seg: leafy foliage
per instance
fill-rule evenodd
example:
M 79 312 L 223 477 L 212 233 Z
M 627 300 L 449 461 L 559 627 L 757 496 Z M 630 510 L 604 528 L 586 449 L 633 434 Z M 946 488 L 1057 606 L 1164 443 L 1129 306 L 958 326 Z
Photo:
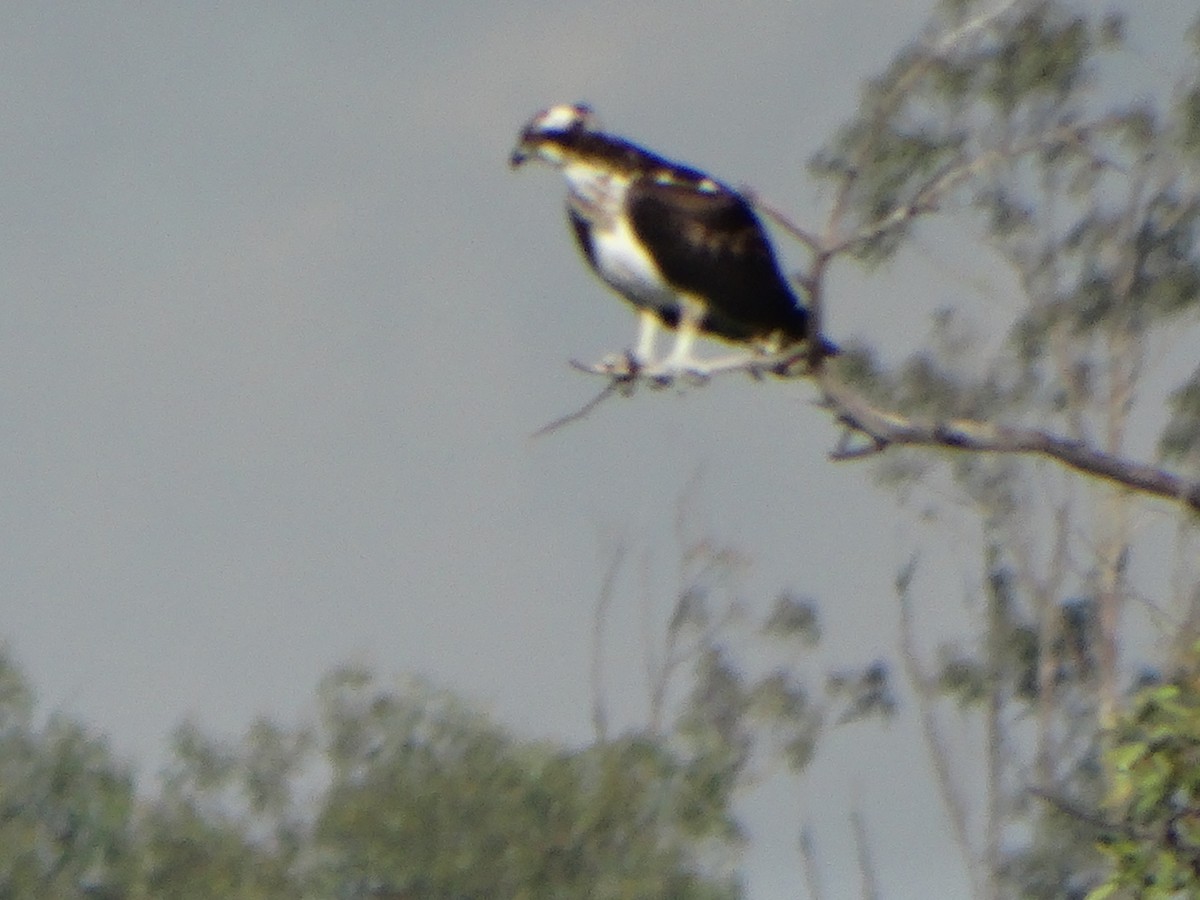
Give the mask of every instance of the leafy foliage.
M 734 878 L 709 871 L 716 850 L 740 840 L 730 807 L 735 780 L 725 752 L 685 756 L 645 733 L 576 749 L 518 741 L 457 699 L 417 681 L 389 690 L 363 669 L 337 670 L 320 687 L 320 726 L 288 730 L 261 719 L 237 742 L 214 741 L 188 722 L 175 732 L 172 760 L 158 792 L 136 803 L 131 772 L 113 760 L 104 743 L 67 720 L 53 719 L 42 731 L 32 727 L 33 696 L 17 669 L 0 653 L 0 896 L 7 898 L 233 898 L 237 900 L 344 898 L 598 897 L 727 900 L 740 894 Z
M 290 735 L 262 719 L 252 725 L 240 746 L 226 746 L 205 736 L 193 723 L 184 723 L 174 734 L 173 758 L 160 794 L 146 802 L 139 821 L 143 887 L 149 896 L 194 897 L 219 896 L 252 900 L 270 900 L 298 895 L 299 860 L 306 827 L 302 811 L 294 808 L 293 785 L 305 760 L 306 735 Z
M 0 897 L 457 898 L 488 897 L 728 898 L 741 893 L 726 861 L 743 838 L 733 807 L 737 793 L 774 768 L 803 773 L 827 728 L 890 716 L 910 697 L 917 705 L 944 803 L 979 896 L 1041 898 L 1200 895 L 1200 686 L 1195 667 L 1138 695 L 1114 732 L 1110 729 L 1129 682 L 1118 656 L 1135 546 L 1131 496 L 1060 478 L 1027 460 L 961 454 L 946 465 L 925 447 L 887 455 L 876 474 L 924 522 L 939 521 L 947 505 L 971 510 L 979 529 L 965 542 L 956 526 L 946 542 L 978 565 L 968 633 L 930 643 L 936 660 L 926 673 L 914 625 L 914 565 L 896 581 L 905 616 L 902 663 L 912 692 L 898 691 L 891 663 L 872 659 L 820 679 L 803 675 L 822 630 L 815 602 L 785 592 L 761 621 L 748 623 L 731 590 L 738 553 L 702 540 L 683 548 L 683 577 L 650 669 L 648 725 L 574 749 L 519 740 L 453 696 L 418 682 L 382 687 L 368 670 L 334 672 L 319 688 L 320 722 L 293 730 L 260 720 L 239 741 L 218 742 L 187 723 L 175 733 L 172 762 L 156 795 L 135 799 L 132 774 L 94 734 L 59 716 L 35 728 L 32 695 L 13 665 L 0 653 Z M 1178 335 L 1191 336 L 1200 310 L 1200 53 L 1163 97 L 1099 92 L 1131 29 L 1123 16 L 1068 2 L 942 0 L 927 35 L 908 46 L 864 89 L 861 107 L 811 164 L 832 192 L 825 226 L 799 233 L 814 258 L 804 286 L 817 307 L 829 266 L 843 260 L 879 268 L 915 247 L 927 220 L 938 215 L 984 259 L 1005 265 L 1013 283 L 995 306 L 1010 312 L 1002 348 L 974 333 L 961 305 L 934 313 L 930 340 L 894 366 L 863 341 L 829 366 L 899 418 L 1033 424 L 1121 458 L 1148 369 Z M 1193 472 L 1200 471 L 1200 369 L 1165 387 L 1158 451 Z M 956 782 L 941 708 L 977 740 L 970 778 Z M 1173 619 L 1189 639 L 1200 625 L 1200 595 L 1191 590 L 1191 606 Z M 1101 858 L 1092 839 L 1101 825 L 1107 833 Z M 1200 52 L 1200 21 L 1190 37 Z
M 1196 646 L 1188 669 L 1171 682 L 1142 689 L 1118 726 L 1117 738 L 1107 757 L 1113 776 L 1105 806 L 1114 825 L 1103 842 L 1103 848 L 1113 861 L 1112 875 L 1089 895 L 1089 900 L 1129 894 L 1154 900 L 1200 895 L 1200 674 L 1200 645 Z
M 1105 861 L 1094 849 L 1094 826 L 1038 797 L 1070 797 L 1070 809 L 1094 810 L 1113 778 L 1105 743 L 1129 681 L 1119 661 L 1127 600 L 1138 593 L 1130 578 L 1130 560 L 1141 550 L 1131 524 L 1137 500 L 1016 455 L 944 454 L 962 434 L 983 435 L 977 446 L 1005 449 L 1001 431 L 1061 436 L 1064 442 L 1124 460 L 1134 426 L 1151 419 L 1159 425 L 1159 452 L 1200 472 L 1200 375 L 1148 373 L 1169 348 L 1195 336 L 1200 315 L 1200 167 L 1196 153 L 1200 56 L 1193 54 L 1184 75 L 1158 92 L 1128 91 L 1121 77 L 1132 20 L 1085 5 L 1051 0 L 996 2 L 945 0 L 924 36 L 908 46 L 868 85 L 858 111 L 814 161 L 813 171 L 831 186 L 829 212 L 820 227 L 796 230 L 813 255 L 808 294 L 826 299 L 824 278 L 834 263 L 849 260 L 875 267 L 948 240 L 973 270 L 1002 266 L 1010 279 L 990 294 L 984 333 L 974 321 L 967 298 L 933 314 L 929 339 L 896 364 L 865 343 L 835 361 L 820 379 L 832 409 L 864 438 L 839 445 L 840 459 L 877 458 L 876 475 L 922 523 L 943 528 L 948 551 L 981 574 L 970 592 L 975 627 L 960 637 L 929 639 L 917 627 L 912 571 L 896 580 L 905 610 L 904 660 L 943 800 L 978 896 L 1082 897 L 1102 879 Z M 1174 617 L 1195 634 L 1194 568 L 1181 562 Z M 862 392 L 884 426 L 875 431 L 838 392 L 839 380 Z M 975 758 L 956 757 L 942 708 L 953 710 L 953 722 L 983 749 Z M 960 540 L 964 509 L 978 528 L 978 540 Z M 1138 409 L 1149 382 L 1168 400 Z M 1193 547 L 1195 534 L 1183 528 L 1179 547 Z M 929 644 L 937 655 L 932 666 L 923 661 Z
M 133 787 L 131 771 L 113 759 L 104 741 L 64 718 L 54 717 L 41 729 L 34 727 L 32 693 L 6 654 L 0 654 L 0 896 L 16 898 L 98 898 L 127 896 L 133 884 L 136 867 L 136 848 L 131 826 Z
M 729 797 L 720 772 L 692 766 L 652 740 L 637 736 L 573 751 L 521 744 L 450 697 L 414 683 L 402 694 L 379 690 L 364 672 L 349 670 L 332 675 L 321 688 L 333 779 L 315 826 L 315 852 L 324 862 L 322 890 L 336 896 L 527 897 L 561 896 L 718 898 L 735 896 L 735 886 L 704 877 L 694 851 L 708 841 L 724 842 L 736 837 L 728 811 Z

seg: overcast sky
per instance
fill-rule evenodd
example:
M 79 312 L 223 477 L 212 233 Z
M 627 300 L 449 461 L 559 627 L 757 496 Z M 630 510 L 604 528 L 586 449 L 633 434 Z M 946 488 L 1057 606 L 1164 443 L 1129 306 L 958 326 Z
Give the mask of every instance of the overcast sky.
M 736 544 L 752 559 L 742 590 L 765 601 L 782 586 L 818 598 L 825 613 L 829 661 L 848 666 L 894 652 L 893 576 L 917 541 L 890 496 L 870 487 L 866 469 L 825 460 L 837 434 L 807 385 L 726 380 L 701 390 L 637 395 L 538 442 L 529 434 L 585 401 L 598 386 L 566 365 L 629 346 L 634 317 L 584 270 L 564 223 L 561 180 L 546 170 L 507 171 L 506 160 L 519 126 L 541 106 L 587 99 L 610 128 L 736 184 L 749 183 L 804 222 L 822 209 L 803 163 L 853 109 L 861 81 L 918 31 L 929 4 L 920 0 L 683 0 L 519 3 L 22 4 L 8 8 L 0 35 L 0 192 L 0 418 L 0 606 L 4 637 L 47 706 L 85 719 L 151 772 L 162 761 L 166 736 L 185 716 L 232 737 L 258 712 L 291 722 L 308 713 L 318 677 L 342 662 L 366 662 L 386 674 L 420 673 L 467 696 L 522 734 L 575 742 L 590 739 L 587 655 L 593 603 L 614 544 L 626 543 L 665 597 L 677 565 L 671 530 L 681 495 L 689 496 L 693 533 Z M 752 897 L 802 897 L 793 851 L 800 822 L 814 823 L 829 898 L 857 896 L 846 812 L 864 810 L 889 898 L 960 896 L 966 883 L 932 799 L 919 745 L 904 720 L 888 729 L 847 729 L 824 745 L 812 777 L 796 790 L 760 802 L 753 825 Z M 910 312 L 962 297 L 935 253 L 872 279 L 838 274 L 826 324 L 835 340 L 861 338 L 896 356 L 918 345 L 928 326 Z M 607 675 L 618 726 L 643 714 L 638 602 L 643 573 L 629 572 L 616 598 Z M 1165 15 L 1134 36 L 1146 48 L 1181 19 Z

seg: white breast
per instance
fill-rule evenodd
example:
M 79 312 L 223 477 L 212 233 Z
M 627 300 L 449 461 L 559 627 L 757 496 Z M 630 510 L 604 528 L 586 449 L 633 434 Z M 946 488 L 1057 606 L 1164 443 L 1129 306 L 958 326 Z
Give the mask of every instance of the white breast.
M 592 224 L 592 248 L 597 269 L 605 281 L 636 304 L 661 309 L 675 305 L 677 299 L 673 290 L 668 286 L 654 261 L 634 235 L 624 211 L 625 194 L 628 187 L 628 179 L 598 168 L 575 163 L 565 166 L 564 173 L 568 182 L 573 208 Z
M 674 292 L 669 288 L 656 264 L 640 243 L 636 241 L 626 218 L 620 217 L 608 227 L 601 227 L 593 230 L 593 247 L 597 266 L 604 279 L 619 291 L 644 305 L 660 308 L 675 304 Z

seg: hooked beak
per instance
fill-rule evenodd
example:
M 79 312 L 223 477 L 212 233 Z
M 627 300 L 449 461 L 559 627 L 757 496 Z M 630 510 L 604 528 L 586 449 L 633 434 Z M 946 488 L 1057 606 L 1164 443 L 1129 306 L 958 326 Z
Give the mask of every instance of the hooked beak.
M 519 167 L 531 158 L 534 154 L 529 138 L 528 132 L 524 132 L 520 137 L 518 142 L 511 152 L 509 159 L 510 168 L 515 169 Z

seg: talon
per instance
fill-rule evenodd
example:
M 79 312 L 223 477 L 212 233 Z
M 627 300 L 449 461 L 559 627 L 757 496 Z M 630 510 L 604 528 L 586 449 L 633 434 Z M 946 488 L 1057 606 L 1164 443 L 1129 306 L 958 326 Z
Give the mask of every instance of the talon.
M 809 369 L 807 362 L 807 355 L 804 351 L 790 355 L 769 367 L 768 371 L 780 378 L 790 378 L 797 374 L 805 374 Z
M 610 354 L 602 358 L 599 362 L 589 366 L 582 366 L 585 370 L 611 377 L 616 380 L 632 380 L 636 378 L 642 367 L 636 358 L 629 351 L 621 354 Z
M 614 355 L 609 355 L 602 358 L 596 367 L 608 374 L 616 375 L 628 370 L 624 367 L 625 359 Z

